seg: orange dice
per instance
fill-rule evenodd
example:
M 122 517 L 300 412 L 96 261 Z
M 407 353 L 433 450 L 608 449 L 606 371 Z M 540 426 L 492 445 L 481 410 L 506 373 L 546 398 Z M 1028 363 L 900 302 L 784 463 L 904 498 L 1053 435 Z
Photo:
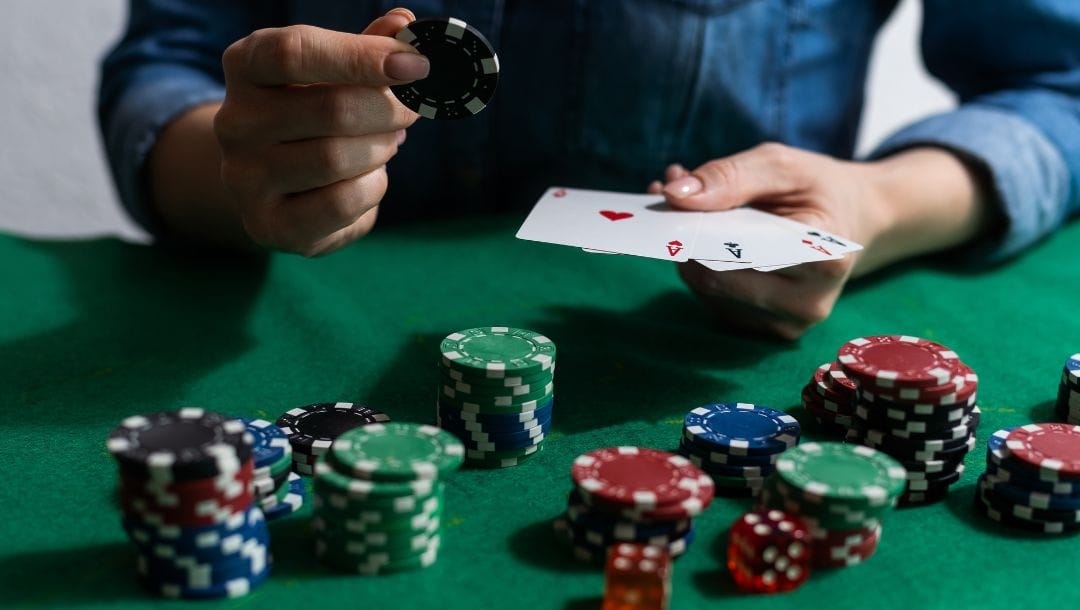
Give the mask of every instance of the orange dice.
M 609 548 L 605 572 L 606 581 L 603 610 L 667 610 L 669 601 L 672 559 L 668 550 L 660 546 L 630 543 L 620 543 Z

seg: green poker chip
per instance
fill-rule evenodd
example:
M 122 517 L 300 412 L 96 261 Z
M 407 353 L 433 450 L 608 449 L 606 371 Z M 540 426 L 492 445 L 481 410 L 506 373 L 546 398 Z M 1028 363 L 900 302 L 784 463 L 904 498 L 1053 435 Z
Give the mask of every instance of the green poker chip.
M 435 426 L 395 422 L 390 422 L 383 424 L 373 424 L 353 429 L 336 438 L 329 452 L 330 460 L 342 471 L 353 477 L 364 480 L 389 482 L 434 480 L 447 474 L 460 467 L 464 459 L 465 447 L 455 436 Z
M 906 471 L 901 464 L 886 454 L 865 446 L 839 443 L 805 443 L 785 451 L 776 464 L 776 475 L 786 484 L 804 497 L 830 504 L 858 508 L 886 507 L 893 505 L 906 486 Z
M 539 374 L 552 368 L 555 362 L 556 350 L 555 344 L 546 336 L 532 331 L 509 327 L 485 327 L 468 329 L 448 335 L 440 344 L 444 366 L 467 373 L 475 373 L 484 378 L 493 379 L 515 376 L 529 376 Z

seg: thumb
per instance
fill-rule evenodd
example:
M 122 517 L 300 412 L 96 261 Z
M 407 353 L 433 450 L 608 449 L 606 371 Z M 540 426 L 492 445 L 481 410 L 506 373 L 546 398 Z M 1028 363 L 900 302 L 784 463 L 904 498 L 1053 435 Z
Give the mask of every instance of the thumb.
M 707 162 L 686 175 L 665 185 L 663 191 L 666 199 L 673 207 L 691 210 L 713 211 L 730 209 L 758 199 L 790 193 L 800 187 L 793 168 L 792 158 L 798 154 L 797 150 L 781 144 L 767 143 L 733 155 Z

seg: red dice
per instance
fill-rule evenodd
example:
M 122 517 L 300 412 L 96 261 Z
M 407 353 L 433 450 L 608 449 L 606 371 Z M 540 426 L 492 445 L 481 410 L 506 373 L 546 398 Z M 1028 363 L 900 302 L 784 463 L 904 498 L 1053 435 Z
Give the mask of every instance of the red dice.
M 733 523 L 729 532 L 727 561 L 728 568 L 739 588 L 747 592 L 772 593 L 796 589 L 809 578 L 812 559 L 809 531 L 804 522 L 780 510 L 761 510 L 746 513 Z
M 668 550 L 658 546 L 632 543 L 620 543 L 609 548 L 605 572 L 606 581 L 603 610 L 667 610 L 669 601 L 672 559 Z

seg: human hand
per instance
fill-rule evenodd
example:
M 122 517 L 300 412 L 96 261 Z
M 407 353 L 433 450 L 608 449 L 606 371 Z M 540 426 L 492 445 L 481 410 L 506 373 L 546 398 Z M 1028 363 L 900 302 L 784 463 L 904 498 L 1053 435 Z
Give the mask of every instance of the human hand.
M 371 23 L 360 36 L 302 25 L 260 30 L 231 45 L 222 56 L 227 94 L 213 121 L 221 152 L 221 180 L 231 196 L 245 232 L 258 245 L 314 256 L 333 251 L 368 233 L 375 223 L 378 206 L 387 189 L 386 165 L 405 139 L 405 130 L 419 117 L 396 99 L 387 87 L 427 77 L 429 62 L 411 46 L 392 38 L 415 17 L 405 9 L 395 9 Z
M 868 248 L 882 223 L 869 199 L 876 196 L 868 181 L 867 168 L 861 164 L 843 161 L 777 144 L 765 144 L 735 155 L 711 161 L 691 172 L 675 164 L 667 168 L 664 185 L 658 181 L 649 185 L 649 193 L 663 193 L 672 206 L 692 210 L 724 210 L 746 204 L 814 226 L 861 243 Z M 679 265 L 680 275 L 688 285 L 727 325 L 795 340 L 815 324 L 827 318 L 855 267 L 857 256 L 852 254 L 841 259 L 805 264 L 766 273 L 753 270 L 714 272 L 693 261 Z

